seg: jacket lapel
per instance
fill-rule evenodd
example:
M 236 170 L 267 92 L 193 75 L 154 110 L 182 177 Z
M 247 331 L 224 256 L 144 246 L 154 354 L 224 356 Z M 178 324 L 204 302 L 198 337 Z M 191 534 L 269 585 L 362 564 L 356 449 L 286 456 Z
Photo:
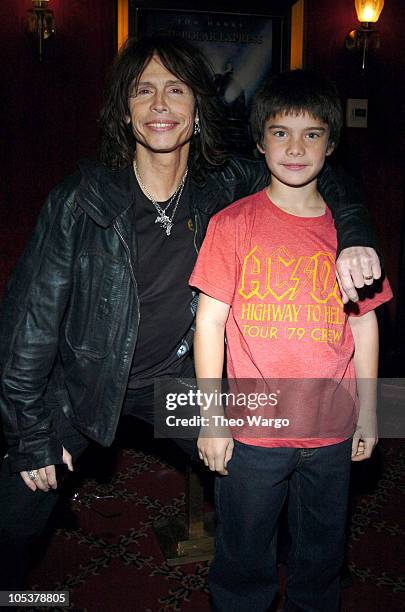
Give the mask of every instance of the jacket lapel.
M 132 178 L 128 167 L 118 170 L 112 170 L 98 162 L 87 160 L 83 160 L 78 163 L 82 177 L 76 196 L 76 200 L 79 206 L 99 225 L 104 228 L 108 227 L 113 223 L 114 219 L 133 205 L 134 199 L 134 192 L 132 186 Z

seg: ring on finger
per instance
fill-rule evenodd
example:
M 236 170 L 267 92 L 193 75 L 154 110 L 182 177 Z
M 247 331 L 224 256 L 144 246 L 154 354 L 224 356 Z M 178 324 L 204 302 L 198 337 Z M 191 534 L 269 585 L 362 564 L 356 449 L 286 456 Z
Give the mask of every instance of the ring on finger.
M 29 479 L 34 480 L 36 480 L 38 478 L 38 474 L 37 470 L 30 470 L 27 472 L 28 474 Z
M 367 280 L 372 280 L 373 278 L 373 276 L 365 275 L 364 274 L 364 279 Z

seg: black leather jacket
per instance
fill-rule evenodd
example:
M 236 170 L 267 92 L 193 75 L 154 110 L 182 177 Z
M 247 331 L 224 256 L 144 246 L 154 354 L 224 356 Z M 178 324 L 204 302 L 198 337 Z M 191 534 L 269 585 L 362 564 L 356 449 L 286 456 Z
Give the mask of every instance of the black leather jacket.
M 0 313 L 0 405 L 11 468 L 15 472 L 62 462 L 62 448 L 52 425 L 54 410 L 61 407 L 79 430 L 105 446 L 113 441 L 125 393 L 139 325 L 139 303 L 134 265 L 136 258 L 136 239 L 129 211 L 134 203 L 127 172 L 110 170 L 96 162 L 82 162 L 78 172 L 53 190 L 40 214 L 34 233 L 10 281 Z M 191 180 L 190 188 L 191 212 L 195 227 L 195 248 L 201 244 L 210 216 L 229 203 L 264 187 L 269 181 L 268 169 L 260 162 L 245 160 L 230 160 L 226 165 L 211 171 L 203 185 Z M 347 201 L 353 201 L 335 181 L 331 169 L 325 169 L 321 178 L 320 189 L 339 223 L 340 248 L 359 244 L 375 246 L 365 209 L 361 204 L 348 206 Z

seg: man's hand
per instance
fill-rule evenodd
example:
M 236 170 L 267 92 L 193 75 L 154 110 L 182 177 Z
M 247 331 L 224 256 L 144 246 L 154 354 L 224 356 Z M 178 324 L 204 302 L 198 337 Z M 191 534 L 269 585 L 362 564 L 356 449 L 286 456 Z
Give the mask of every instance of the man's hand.
M 368 413 L 360 411 L 359 419 L 352 443 L 352 461 L 362 461 L 371 457 L 371 455 L 378 441 L 377 424 L 377 418 L 375 412 Z
M 200 436 L 197 443 L 199 457 L 211 471 L 216 471 L 223 476 L 229 474 L 226 468 L 228 463 L 232 456 L 234 446 L 234 442 L 232 436 L 219 438 L 209 437 L 202 437 Z
M 55 489 L 57 488 L 57 483 L 55 467 L 53 464 L 45 467 L 29 470 L 36 475 L 35 479 L 30 478 L 28 471 L 22 471 L 20 474 L 27 487 L 34 492 L 38 489 L 47 492 L 50 488 Z M 73 471 L 72 455 L 63 447 L 63 463 L 67 466 L 69 471 Z
M 342 295 L 342 299 L 345 304 L 350 300 L 355 302 L 359 300 L 356 288 L 360 288 L 366 285 L 371 285 L 373 281 L 381 277 L 381 268 L 379 259 L 375 250 L 370 247 L 350 247 L 342 250 L 336 262 L 337 274 L 337 278 Z

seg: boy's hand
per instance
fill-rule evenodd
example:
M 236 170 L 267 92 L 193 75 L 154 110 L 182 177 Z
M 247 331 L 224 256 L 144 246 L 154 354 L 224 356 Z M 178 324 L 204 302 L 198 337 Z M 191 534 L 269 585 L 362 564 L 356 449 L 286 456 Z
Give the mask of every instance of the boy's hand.
M 219 438 L 209 437 L 202 437 L 200 436 L 197 443 L 199 457 L 211 471 L 216 471 L 223 476 L 228 474 L 226 467 L 233 454 L 234 442 L 232 436 Z
M 371 455 L 378 441 L 377 422 L 377 418 L 375 412 L 371 413 L 363 413 L 360 411 L 359 419 L 352 443 L 352 461 L 362 461 L 371 457 Z
M 355 302 L 359 300 L 356 288 L 360 288 L 366 285 L 371 285 L 373 281 L 381 277 L 381 268 L 379 259 L 375 250 L 370 247 L 366 247 L 356 246 L 343 249 L 336 262 L 337 274 L 337 278 L 342 295 L 343 304 L 351 300 Z

